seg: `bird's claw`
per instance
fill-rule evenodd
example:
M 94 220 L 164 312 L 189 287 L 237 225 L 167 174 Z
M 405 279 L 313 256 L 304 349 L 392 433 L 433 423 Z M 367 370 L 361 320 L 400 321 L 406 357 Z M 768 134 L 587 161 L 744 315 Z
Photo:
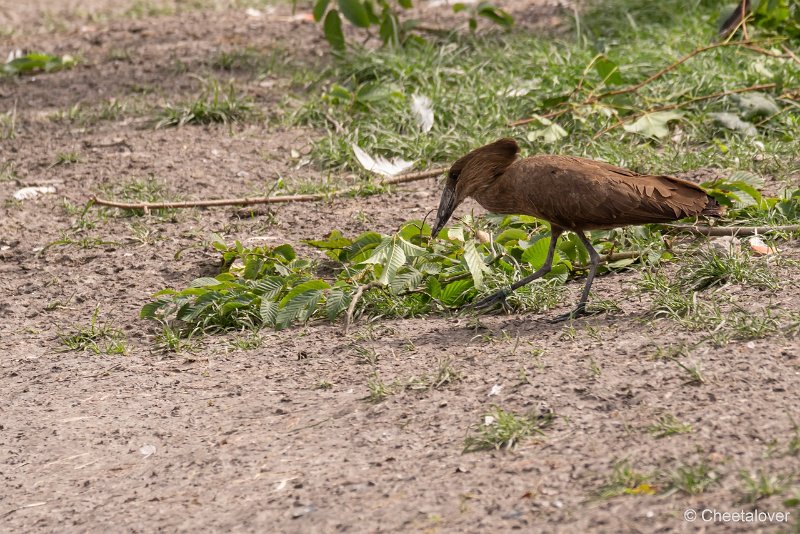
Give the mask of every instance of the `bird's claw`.
M 584 304 L 580 304 L 573 310 L 567 313 L 558 316 L 554 318 L 549 320 L 550 323 L 558 323 L 563 321 L 576 319 L 580 317 L 595 315 L 602 312 L 599 310 L 587 310 Z
M 510 293 L 509 291 L 504 289 L 497 292 L 487 297 L 482 299 L 473 305 L 474 309 L 482 310 L 487 309 L 494 307 L 497 303 L 501 303 L 505 309 L 506 305 L 506 298 Z

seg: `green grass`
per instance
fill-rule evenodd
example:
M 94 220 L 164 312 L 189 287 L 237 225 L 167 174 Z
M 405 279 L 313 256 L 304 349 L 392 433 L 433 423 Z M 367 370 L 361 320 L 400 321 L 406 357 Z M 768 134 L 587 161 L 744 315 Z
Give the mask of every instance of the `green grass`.
M 61 165 L 69 165 L 77 163 L 80 161 L 80 155 L 76 152 L 63 152 L 61 153 L 57 153 L 54 161 L 50 167 L 53 167 Z
M 0 163 L 0 183 L 9 182 L 17 179 L 18 177 L 16 170 L 17 169 L 15 161 L 4 161 Z
M 777 334 L 781 329 L 780 321 L 781 315 L 768 308 L 760 310 L 746 309 L 724 294 L 715 292 L 703 293 L 692 289 L 699 286 L 711 287 L 725 283 L 736 283 L 766 289 L 776 290 L 779 286 L 776 277 L 764 263 L 755 263 L 746 255 L 736 258 L 732 256 L 709 253 L 700 257 L 694 256 L 686 260 L 672 280 L 660 271 L 645 270 L 638 284 L 641 293 L 649 295 L 652 300 L 649 316 L 655 318 L 667 318 L 692 331 L 704 333 L 704 338 L 717 346 L 722 346 L 735 339 L 742 340 L 761 339 Z M 701 257 L 708 257 L 706 262 Z
M 718 483 L 718 476 L 707 463 L 702 463 L 681 466 L 674 470 L 670 476 L 670 486 L 672 490 L 679 491 L 689 495 L 696 495 L 704 492 L 714 485 Z
M 543 430 L 549 426 L 554 420 L 554 415 L 548 412 L 542 413 L 534 411 L 523 414 L 516 414 L 496 406 L 491 411 L 484 415 L 483 422 L 470 427 L 471 432 L 465 440 L 464 445 L 464 452 L 472 452 L 484 450 L 509 450 L 517 446 L 520 441 L 535 434 L 544 434 Z
M 88 326 L 80 326 L 68 333 L 59 334 L 59 340 L 66 350 L 75 351 L 90 351 L 96 354 L 119 355 L 127 353 L 127 346 L 124 334 L 109 324 L 102 324 L 98 323 L 99 309 L 95 309 Z
M 685 290 L 699 291 L 731 283 L 751 286 L 763 289 L 775 290 L 779 289 L 779 283 L 766 262 L 766 258 L 755 258 L 745 252 L 720 252 L 712 248 L 708 248 L 697 252 L 684 260 L 676 277 L 681 288 Z
M 742 502 L 751 504 L 753 505 L 760 500 L 783 492 L 786 488 L 789 480 L 787 477 L 769 474 L 760 470 L 755 473 L 748 471 L 741 471 L 740 477 L 743 487 L 743 493 Z
M 431 373 L 427 373 L 417 377 L 414 377 L 406 381 L 406 389 L 427 391 L 433 389 L 439 389 L 459 381 L 464 377 L 454 366 L 452 358 L 448 357 L 443 357 L 438 360 L 436 369 Z
M 197 98 L 177 104 L 168 104 L 157 113 L 155 127 L 159 128 L 181 126 L 188 124 L 210 124 L 215 123 L 230 124 L 238 122 L 243 122 L 256 118 L 259 114 L 250 98 L 239 93 L 233 83 L 224 85 L 213 78 L 205 82 L 206 86 Z
M 5 140 L 10 140 L 16 137 L 17 129 L 17 115 L 16 104 L 13 109 L 4 113 L 0 113 L 0 139 Z
M 657 438 L 662 438 L 674 435 L 693 432 L 691 424 L 681 422 L 672 414 L 667 414 L 660 417 L 657 422 L 647 427 L 648 432 L 649 432 Z
M 599 52 L 618 65 L 623 87 L 641 81 L 697 47 L 708 45 L 715 30 L 717 17 L 727 8 L 719 2 L 701 1 L 687 9 L 684 1 L 666 0 L 645 15 L 643 3 L 627 0 L 584 13 L 574 34 L 556 41 L 524 31 L 476 37 L 455 34 L 423 43 L 413 42 L 403 49 L 354 50 L 321 74 L 308 93 L 307 102 L 292 115 L 291 121 L 327 129 L 327 135 L 315 143 L 312 155 L 323 167 L 359 169 L 349 144 L 355 143 L 371 153 L 415 159 L 420 167 L 452 160 L 474 147 L 502 136 L 515 136 L 526 153 L 551 152 L 599 158 L 643 171 L 674 172 L 706 167 L 743 168 L 782 179 L 793 170 L 794 141 L 800 134 L 800 119 L 796 113 L 784 112 L 763 123 L 756 139 L 718 127 L 708 114 L 712 112 L 740 112 L 733 98 L 710 99 L 680 108 L 686 114 L 672 126 L 670 135 L 656 142 L 618 128 L 594 140 L 594 135 L 631 113 L 732 89 L 767 83 L 789 84 L 800 76 L 800 66 L 789 59 L 769 58 L 741 48 L 720 48 L 699 55 L 637 91 L 582 108 L 578 107 L 555 119 L 568 135 L 549 144 L 534 134 L 541 126 L 508 127 L 508 122 L 558 109 L 552 99 L 574 92 L 573 103 L 616 86 L 605 86 L 595 67 L 588 67 Z M 410 99 L 416 93 L 432 98 L 436 120 L 430 133 L 420 131 L 410 110 Z M 769 90 L 782 109 L 790 111 L 794 105 L 777 91 Z
M 655 475 L 642 473 L 634 469 L 626 459 L 615 463 L 611 473 L 607 481 L 597 492 L 597 497 L 604 499 L 608 499 L 623 495 L 651 495 L 656 493 L 656 484 L 654 481 Z
M 152 203 L 176 201 L 181 200 L 180 196 L 168 191 L 165 182 L 152 176 L 145 177 L 132 177 L 125 179 L 119 179 L 98 188 L 101 196 L 121 201 L 133 203 Z M 163 218 L 174 218 L 178 211 L 174 209 L 158 209 L 145 211 L 137 209 L 132 210 L 120 209 L 120 213 L 124 216 L 132 216 L 153 215 Z

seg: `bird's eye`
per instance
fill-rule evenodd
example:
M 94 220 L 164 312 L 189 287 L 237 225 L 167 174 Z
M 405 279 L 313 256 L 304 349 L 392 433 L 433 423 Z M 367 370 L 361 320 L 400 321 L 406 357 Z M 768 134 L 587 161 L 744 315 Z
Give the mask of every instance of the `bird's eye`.
M 456 181 L 457 180 L 460 173 L 459 171 L 455 170 L 450 170 L 448 174 L 448 179 L 454 181 Z

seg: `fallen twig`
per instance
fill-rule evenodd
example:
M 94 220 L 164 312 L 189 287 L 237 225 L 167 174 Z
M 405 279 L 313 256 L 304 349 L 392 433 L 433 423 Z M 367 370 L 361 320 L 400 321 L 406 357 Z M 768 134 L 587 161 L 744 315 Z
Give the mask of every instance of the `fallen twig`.
M 717 236 L 749 236 L 774 232 L 800 232 L 800 225 L 757 226 L 703 226 L 670 224 L 660 225 L 667 230 L 674 230 L 688 232 L 696 235 Z
M 553 118 L 561 115 L 569 111 L 570 106 L 574 106 L 578 107 L 590 105 L 608 97 L 636 92 L 643 87 L 673 70 L 690 59 L 698 55 L 707 51 L 722 47 L 735 46 L 739 46 L 748 49 L 757 53 L 762 53 L 762 49 L 754 48 L 755 42 L 745 39 L 745 40 L 721 42 L 699 47 L 648 77 L 640 82 L 622 88 L 604 92 L 596 95 L 590 95 L 583 100 L 575 104 L 564 102 L 565 108 L 551 112 L 541 116 L 547 118 Z M 537 120 L 537 117 L 531 117 L 520 119 L 509 123 L 510 127 L 523 125 Z
M 595 134 L 592 138 L 593 140 L 598 138 L 604 134 L 627 123 L 635 120 L 647 114 L 676 109 L 694 103 L 721 97 L 748 92 L 770 89 L 776 87 L 775 83 L 760 84 L 738 89 L 728 90 L 689 99 L 685 101 L 654 108 L 632 114 L 623 118 L 618 119 L 618 122 L 606 128 Z
M 356 186 L 329 193 L 294 195 L 234 198 L 202 200 L 146 203 L 131 203 L 99 198 L 95 196 L 90 197 L 89 206 L 96 205 L 132 210 L 141 210 L 145 211 L 161 209 L 174 209 L 198 207 L 210 207 L 236 205 L 243 206 L 265 204 L 320 201 L 329 198 L 339 197 L 357 191 L 360 186 Z M 447 168 L 441 167 L 422 171 L 408 173 L 383 180 L 379 185 L 393 185 L 411 182 L 437 176 L 445 172 Z
M 356 305 L 360 299 L 364 291 L 377 287 L 381 287 L 383 285 L 375 280 L 364 285 L 361 285 L 357 288 L 349 305 L 347 311 L 345 318 L 344 331 L 344 336 L 348 335 L 350 325 L 351 325 Z

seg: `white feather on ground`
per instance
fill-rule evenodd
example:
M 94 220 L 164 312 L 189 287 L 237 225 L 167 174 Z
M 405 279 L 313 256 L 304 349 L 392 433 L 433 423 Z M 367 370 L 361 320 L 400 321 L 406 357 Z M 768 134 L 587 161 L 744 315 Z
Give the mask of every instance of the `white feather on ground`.
M 368 154 L 362 149 L 355 144 L 351 144 L 352 148 L 357 160 L 365 170 L 389 177 L 394 176 L 406 170 L 412 166 L 414 162 L 407 161 L 400 158 L 393 158 L 389 160 L 380 156 L 374 158 Z
M 412 97 L 411 109 L 417 120 L 417 122 L 423 132 L 429 132 L 433 126 L 434 120 L 434 113 L 431 100 L 426 96 L 414 94 Z

